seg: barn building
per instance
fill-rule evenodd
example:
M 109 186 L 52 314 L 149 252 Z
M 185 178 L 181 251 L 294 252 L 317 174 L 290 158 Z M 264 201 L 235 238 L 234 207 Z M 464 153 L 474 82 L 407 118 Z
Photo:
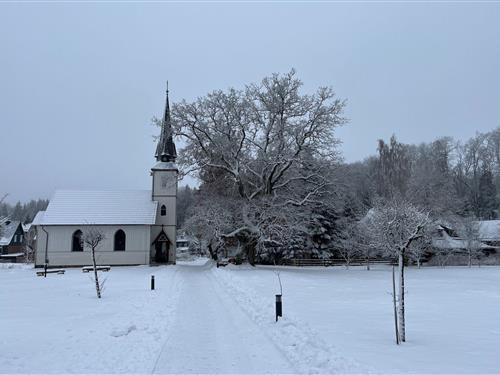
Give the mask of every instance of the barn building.
M 38 213 L 33 222 L 36 234 L 35 266 L 41 267 L 47 264 L 51 267 L 90 265 L 91 260 L 90 250 L 84 246 L 83 239 L 86 231 L 92 227 L 97 229 L 105 235 L 105 239 L 96 251 L 98 264 L 115 265 L 165 264 L 174 264 L 176 260 L 176 205 L 178 170 L 175 163 L 177 155 L 172 133 L 168 93 L 167 89 L 166 101 L 160 135 L 155 153 L 156 163 L 151 169 L 152 183 L 152 190 L 83 191 L 67 190 L 57 190 L 52 197 L 46 210 Z

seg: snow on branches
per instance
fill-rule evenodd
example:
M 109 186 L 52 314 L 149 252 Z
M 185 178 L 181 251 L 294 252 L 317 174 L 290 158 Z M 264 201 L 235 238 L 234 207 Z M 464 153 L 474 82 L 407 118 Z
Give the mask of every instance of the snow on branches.
M 184 173 L 193 172 L 200 178 L 206 193 L 238 200 L 237 211 L 232 211 L 232 220 L 226 223 L 232 227 L 221 238 L 236 238 L 243 243 L 249 260 L 252 264 L 258 251 L 283 246 L 293 233 L 300 232 L 306 226 L 304 216 L 311 208 L 324 205 L 324 197 L 332 194 L 331 167 L 338 161 L 337 140 L 334 133 L 335 129 L 346 122 L 342 115 L 346 103 L 336 97 L 332 88 L 321 87 L 312 95 L 305 95 L 298 92 L 302 84 L 293 71 L 283 75 L 275 74 L 262 80 L 259 84 L 250 84 L 242 90 L 215 91 L 190 103 L 183 101 L 173 106 L 172 120 L 177 135 L 184 139 L 186 146 L 180 151 L 179 164 Z
M 405 256 L 412 243 L 420 239 L 424 236 L 425 229 L 431 222 L 428 212 L 415 206 L 408 201 L 401 198 L 394 198 L 388 201 L 380 201 L 369 216 L 368 215 L 366 225 L 372 246 L 380 249 L 387 255 L 398 259 L 399 279 L 398 304 L 398 326 L 399 340 L 405 342 L 405 318 L 404 295 L 405 286 L 404 279 L 404 272 Z

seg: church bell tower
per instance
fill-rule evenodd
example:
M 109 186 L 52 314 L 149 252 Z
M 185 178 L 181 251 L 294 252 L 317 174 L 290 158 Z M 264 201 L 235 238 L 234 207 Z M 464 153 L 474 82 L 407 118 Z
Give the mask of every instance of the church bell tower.
M 151 263 L 164 263 L 175 264 L 176 258 L 176 202 L 178 178 L 178 171 L 175 162 L 177 156 L 175 144 L 173 140 L 173 133 L 171 125 L 168 84 L 167 83 L 166 100 L 164 113 L 161 125 L 161 131 L 156 150 L 155 156 L 157 163 L 151 168 L 152 182 L 152 200 L 158 202 L 156 218 L 156 223 L 151 229 Z

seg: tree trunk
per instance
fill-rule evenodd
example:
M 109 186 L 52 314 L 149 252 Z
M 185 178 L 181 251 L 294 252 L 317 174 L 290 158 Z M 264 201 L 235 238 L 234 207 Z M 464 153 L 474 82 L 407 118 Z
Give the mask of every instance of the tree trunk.
M 471 268 L 472 266 L 472 251 L 470 250 L 468 250 L 468 267 Z
M 248 261 L 251 266 L 255 266 L 255 243 L 252 241 L 246 245 L 247 249 L 246 254 L 247 252 L 247 257 Z
M 370 270 L 370 261 L 369 257 L 366 257 L 366 270 Z
M 92 248 L 92 257 L 94 274 L 95 280 L 97 297 L 100 298 L 101 298 L 101 294 L 100 287 L 99 283 L 97 270 L 96 266 L 95 253 L 95 248 Z
M 420 258 L 417 258 L 417 266 L 419 270 L 421 267 L 421 262 Z
M 398 325 L 397 312 L 396 297 L 395 276 L 395 270 L 393 265 L 392 267 L 392 288 L 393 304 L 394 318 L 395 328 L 396 344 L 399 345 L 399 338 Z
M 208 250 L 210 255 L 211 259 L 216 261 L 218 260 L 216 254 L 213 250 L 213 247 L 211 242 L 210 242 L 207 247 Z
M 398 258 L 399 282 L 398 310 L 398 314 L 399 332 L 400 342 L 405 342 L 405 317 L 404 294 L 404 250 L 400 250 Z

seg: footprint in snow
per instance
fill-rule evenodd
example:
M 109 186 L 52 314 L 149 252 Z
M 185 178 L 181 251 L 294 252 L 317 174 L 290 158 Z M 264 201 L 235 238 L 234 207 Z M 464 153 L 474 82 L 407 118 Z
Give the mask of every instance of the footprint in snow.
M 129 325 L 129 326 L 118 328 L 114 328 L 110 333 L 111 336 L 116 337 L 120 337 L 128 335 L 131 332 L 137 329 L 135 325 Z

